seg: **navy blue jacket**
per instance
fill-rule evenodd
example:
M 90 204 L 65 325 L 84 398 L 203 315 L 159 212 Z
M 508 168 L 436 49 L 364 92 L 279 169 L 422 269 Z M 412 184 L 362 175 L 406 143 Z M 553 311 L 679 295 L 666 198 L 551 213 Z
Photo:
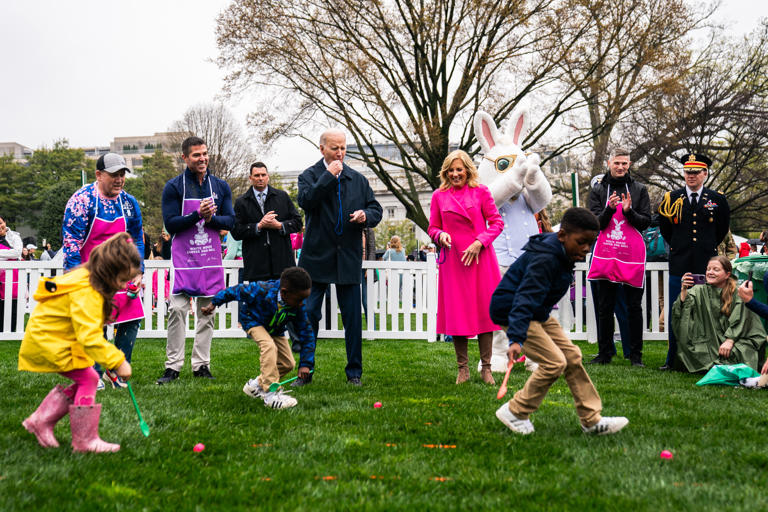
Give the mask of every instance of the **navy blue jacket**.
M 276 315 L 278 308 L 278 295 L 280 288 L 280 280 L 270 280 L 241 284 L 221 290 L 212 298 L 212 303 L 216 306 L 233 301 L 239 301 L 239 321 L 246 333 L 252 328 L 260 326 L 265 328 L 271 336 L 284 336 L 287 322 L 292 322 L 301 346 L 299 366 L 314 369 L 315 335 L 309 322 L 305 306 L 298 308 L 284 307 L 285 316 L 279 321 L 281 315 Z
M 229 185 L 223 180 L 212 175 L 209 169 L 201 186 L 195 175 L 186 167 L 184 172 L 168 181 L 163 189 L 162 198 L 162 212 L 163 220 L 166 230 L 172 235 L 194 226 L 201 218 L 196 211 L 186 215 L 181 215 L 184 192 L 184 185 L 186 185 L 186 198 L 191 199 L 201 199 L 209 197 L 213 191 L 214 202 L 217 207 L 217 212 L 205 226 L 219 230 L 231 230 L 234 224 L 235 217 Z
M 367 179 L 361 174 L 345 164 L 338 180 L 326 169 L 323 158 L 313 166 L 305 170 L 298 178 L 298 204 L 305 212 L 306 228 L 300 257 L 299 265 L 307 270 L 313 282 L 347 284 L 359 284 L 361 280 L 362 254 L 362 232 L 367 227 L 375 227 L 382 219 L 382 207 L 376 200 Z M 366 222 L 362 224 L 349 222 L 350 214 L 358 210 L 364 210 L 366 217 Z M 337 229 L 339 209 L 339 188 L 341 199 L 341 222 Z
M 490 316 L 494 323 L 508 326 L 507 334 L 510 344 L 516 342 L 522 345 L 526 338 L 529 325 L 532 320 L 543 322 L 549 318 L 552 309 L 568 290 L 573 280 L 573 271 L 575 263 L 569 259 L 556 233 L 543 233 L 531 236 L 523 249 L 523 254 L 510 266 L 492 295 L 490 307 Z

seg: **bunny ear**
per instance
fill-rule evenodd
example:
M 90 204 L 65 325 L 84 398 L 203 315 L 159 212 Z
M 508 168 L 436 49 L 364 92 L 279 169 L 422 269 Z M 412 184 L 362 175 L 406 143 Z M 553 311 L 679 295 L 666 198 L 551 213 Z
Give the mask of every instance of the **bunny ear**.
M 520 146 L 528 131 L 529 115 L 526 107 L 519 106 L 514 110 L 506 127 L 506 134 L 511 137 L 515 145 Z
M 499 135 L 496 124 L 491 116 L 485 112 L 478 110 L 475 115 L 474 120 L 474 127 L 475 135 L 484 153 L 488 153 L 499 141 Z

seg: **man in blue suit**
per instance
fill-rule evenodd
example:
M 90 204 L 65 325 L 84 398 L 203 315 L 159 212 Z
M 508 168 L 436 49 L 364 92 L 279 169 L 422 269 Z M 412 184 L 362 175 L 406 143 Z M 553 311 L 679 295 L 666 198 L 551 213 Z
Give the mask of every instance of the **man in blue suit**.
M 337 297 L 344 327 L 347 357 L 346 374 L 349 384 L 361 386 L 362 364 L 362 319 L 360 290 L 362 259 L 362 233 L 365 228 L 377 226 L 382 216 L 382 207 L 376 200 L 367 179 L 360 173 L 343 163 L 346 152 L 346 135 L 342 130 L 330 129 L 321 134 L 319 147 L 323 158 L 300 175 L 298 181 L 298 204 L 305 211 L 306 227 L 299 265 L 307 270 L 312 279 L 311 293 L 306 302 L 306 307 L 315 335 L 318 333 L 322 302 L 329 284 L 336 283 Z M 312 381 L 308 368 L 300 367 L 295 385 L 301 386 Z

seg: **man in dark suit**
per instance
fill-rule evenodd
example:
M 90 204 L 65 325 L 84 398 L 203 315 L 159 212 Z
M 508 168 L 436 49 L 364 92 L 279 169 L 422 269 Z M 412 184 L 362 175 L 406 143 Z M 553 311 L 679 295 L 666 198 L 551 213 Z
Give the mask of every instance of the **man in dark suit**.
M 300 231 L 303 223 L 301 217 L 287 193 L 282 190 L 269 186 L 269 175 L 266 165 L 260 161 L 251 165 L 249 177 L 252 187 L 235 201 L 235 224 L 231 232 L 234 239 L 243 241 L 242 249 L 244 262 L 243 281 L 258 281 L 278 279 L 285 268 L 295 266 L 295 261 L 291 245 L 290 234 Z
M 661 234 L 670 247 L 669 266 L 669 297 L 666 297 L 669 312 L 667 320 L 669 335 L 669 348 L 665 364 L 659 370 L 671 370 L 674 366 L 677 349 L 676 338 L 671 328 L 671 313 L 672 305 L 680 293 L 682 277 L 685 273 L 705 274 L 709 258 L 717 255 L 717 247 L 729 231 L 730 209 L 725 196 L 703 186 L 708 174 L 708 169 L 712 162 L 706 155 L 690 153 L 680 158 L 685 175 L 686 187 L 666 193 L 659 208 L 659 225 Z
M 320 148 L 323 158 L 302 173 L 298 179 L 298 204 L 304 209 L 306 217 L 306 229 L 299 265 L 308 271 L 312 279 L 312 291 L 305 305 L 316 336 L 318 332 L 322 301 L 329 283 L 335 283 L 338 301 L 344 326 L 347 357 L 346 374 L 348 382 L 357 386 L 361 385 L 362 365 L 362 329 L 360 285 L 361 281 L 362 235 L 364 229 L 378 224 L 382 216 L 382 208 L 375 198 L 367 179 L 361 174 L 343 163 L 346 152 L 346 136 L 341 130 L 328 130 L 320 137 Z M 299 367 L 299 377 L 294 384 L 302 385 L 310 381 L 309 369 Z

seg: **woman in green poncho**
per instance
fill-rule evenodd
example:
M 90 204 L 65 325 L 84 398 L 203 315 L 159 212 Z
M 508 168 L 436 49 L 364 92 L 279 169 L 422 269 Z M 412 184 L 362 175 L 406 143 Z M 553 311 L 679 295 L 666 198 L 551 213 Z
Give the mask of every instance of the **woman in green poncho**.
M 725 256 L 716 256 L 709 260 L 706 272 L 706 285 L 694 286 L 692 274 L 687 272 L 683 277 L 681 293 L 672 307 L 672 327 L 678 339 L 678 359 L 689 372 L 708 371 L 714 364 L 732 364 L 743 363 L 757 370 L 759 349 L 766 340 L 766 333 L 758 316 L 747 308 L 737 293 L 737 285 L 732 273 L 731 262 Z

